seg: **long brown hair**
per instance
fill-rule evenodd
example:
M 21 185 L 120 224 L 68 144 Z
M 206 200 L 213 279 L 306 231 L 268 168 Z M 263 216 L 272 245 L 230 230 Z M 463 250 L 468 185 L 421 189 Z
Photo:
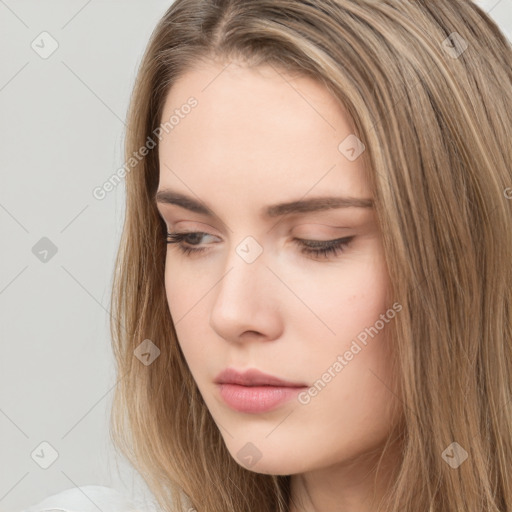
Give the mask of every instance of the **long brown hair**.
M 201 60 L 240 59 L 249 65 L 270 64 L 279 70 L 311 76 L 323 84 L 346 107 L 367 150 L 363 154 L 371 185 L 395 300 L 404 307 L 390 327 L 396 350 L 403 405 L 402 462 L 384 510 L 392 512 L 512 512 L 512 347 L 512 48 L 493 20 L 470 0 L 175 0 L 154 30 L 140 66 L 129 110 L 125 147 L 127 160 L 158 137 L 164 101 L 174 82 Z M 110 428 L 115 443 L 143 477 L 165 512 L 177 512 L 192 507 L 198 512 L 288 512 L 291 477 L 258 474 L 241 467 L 229 453 L 185 363 L 168 308 L 164 285 L 165 227 L 156 210 L 154 196 L 159 180 L 158 150 L 150 149 L 126 174 L 126 215 L 113 283 L 111 332 L 119 379 L 115 392 Z M 149 340 L 161 351 L 149 366 L 133 354 L 144 340 Z M 468 458 L 455 468 L 448 460 L 463 451 Z

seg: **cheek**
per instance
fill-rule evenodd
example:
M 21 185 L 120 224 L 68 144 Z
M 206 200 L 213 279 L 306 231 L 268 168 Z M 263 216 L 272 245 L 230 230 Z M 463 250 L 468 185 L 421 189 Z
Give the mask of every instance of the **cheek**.
M 209 324 L 208 295 L 218 280 L 206 274 L 202 275 L 197 265 L 192 272 L 187 266 L 176 262 L 177 258 L 173 257 L 173 266 L 166 265 L 165 274 L 165 286 L 167 302 L 181 349 L 191 372 L 196 382 L 203 380 L 200 369 L 205 367 L 206 359 L 215 369 L 221 366 L 223 362 L 217 363 L 216 359 L 221 355 L 217 347 L 213 347 L 211 328 Z M 204 356 L 208 346 L 210 350 L 207 360 Z
M 194 314 L 194 309 L 193 304 L 198 302 L 196 287 L 197 283 L 195 280 L 191 282 L 190 277 L 186 272 L 181 271 L 177 271 L 166 265 L 165 274 L 165 286 L 167 302 L 179 343 L 187 361 L 189 360 L 190 343 L 184 345 L 183 340 L 193 340 L 195 338 L 190 330 L 193 323 L 189 320 Z
M 165 270 L 165 287 L 168 306 L 176 328 L 176 330 L 190 322 L 191 316 L 197 315 L 197 310 L 203 307 L 203 301 L 217 280 L 205 271 L 207 266 L 188 262 L 182 257 L 170 251 L 167 255 Z
M 388 333 L 389 327 L 398 313 L 389 299 L 390 282 L 383 259 L 373 258 L 370 263 L 349 264 L 335 276 L 329 275 L 322 279 L 315 280 L 314 285 L 309 282 L 308 290 L 304 287 L 303 293 L 308 299 L 308 305 L 315 315 L 297 311 L 294 332 L 303 340 L 299 349 L 303 354 L 302 362 L 312 384 L 320 380 L 330 383 L 323 387 L 321 382 L 317 388 L 322 390 L 312 404 L 311 411 L 318 407 L 316 413 L 320 414 L 327 404 L 344 404 L 339 420 L 351 418 L 354 426 L 358 424 L 358 418 L 370 418 L 378 424 L 382 411 L 393 397 L 394 385 L 391 365 L 393 353 Z M 336 376 L 331 378 L 325 373 L 330 370 Z
M 294 279 L 294 290 L 298 297 L 302 298 L 303 303 L 299 301 L 291 301 L 295 310 L 295 316 L 303 327 L 313 329 L 325 340 L 329 340 L 328 344 L 339 347 L 343 342 L 357 336 L 367 328 L 370 328 L 391 305 L 388 301 L 389 282 L 386 268 L 381 259 L 373 258 L 359 261 L 355 258 L 346 261 L 341 265 L 316 273 L 314 279 L 307 275 Z M 308 312 L 303 304 L 307 306 Z

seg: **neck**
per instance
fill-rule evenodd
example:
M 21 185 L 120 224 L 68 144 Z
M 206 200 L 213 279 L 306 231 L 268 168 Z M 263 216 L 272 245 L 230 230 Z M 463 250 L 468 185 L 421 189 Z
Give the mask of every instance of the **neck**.
M 377 474 L 377 466 L 382 451 L 364 454 L 349 461 L 291 476 L 291 501 L 290 512 L 373 512 L 381 502 L 394 477 L 398 459 L 398 446 L 390 448 L 386 459 L 382 460 Z

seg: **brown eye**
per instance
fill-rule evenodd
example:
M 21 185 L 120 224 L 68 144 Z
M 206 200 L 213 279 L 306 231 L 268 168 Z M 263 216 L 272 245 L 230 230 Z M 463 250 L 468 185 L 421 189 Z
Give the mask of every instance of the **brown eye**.
M 325 241 L 296 239 L 292 240 L 301 247 L 301 253 L 321 258 L 326 259 L 340 255 L 346 248 L 355 236 Z M 204 236 L 214 236 L 203 232 L 183 232 L 181 233 L 167 233 L 167 243 L 176 245 L 181 252 L 186 255 L 201 253 L 208 249 L 205 247 L 196 247 L 201 244 L 198 243 Z

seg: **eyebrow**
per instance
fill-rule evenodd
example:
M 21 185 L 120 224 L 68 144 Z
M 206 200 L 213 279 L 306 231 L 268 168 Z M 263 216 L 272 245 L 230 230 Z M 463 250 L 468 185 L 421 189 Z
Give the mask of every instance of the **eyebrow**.
M 339 208 L 348 208 L 352 207 L 363 208 L 373 208 L 374 204 L 372 199 L 349 197 L 338 197 L 328 196 L 326 197 L 316 197 L 280 203 L 264 207 L 261 212 L 261 216 L 265 218 L 276 218 L 291 214 L 302 214 Z M 187 195 L 168 189 L 157 190 L 155 197 L 156 203 L 177 205 L 190 211 L 212 217 L 218 217 L 211 209 L 201 202 Z

